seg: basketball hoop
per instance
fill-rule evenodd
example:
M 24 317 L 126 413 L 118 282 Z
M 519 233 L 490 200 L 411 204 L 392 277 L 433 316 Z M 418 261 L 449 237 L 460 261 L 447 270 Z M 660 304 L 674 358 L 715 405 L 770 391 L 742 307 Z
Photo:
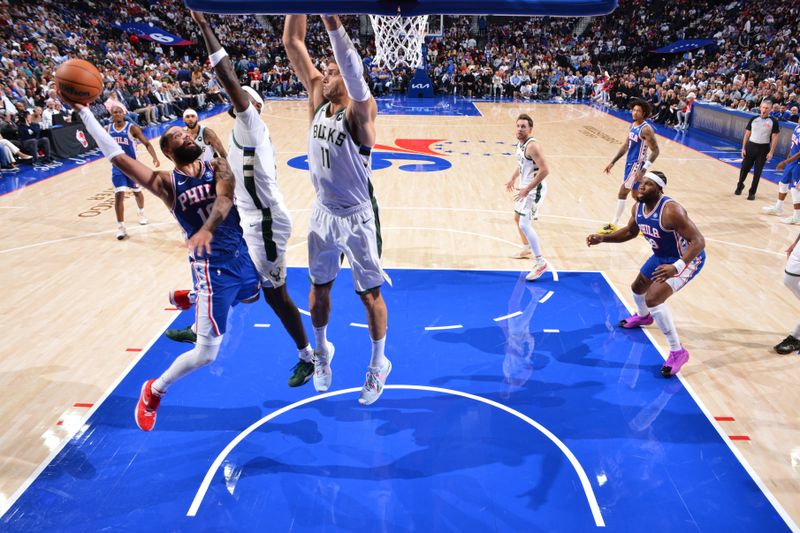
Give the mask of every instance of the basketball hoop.
M 375 36 L 376 54 L 372 64 L 392 70 L 402 66 L 407 66 L 411 68 L 418 68 L 423 64 L 422 47 L 425 38 L 428 19 L 428 15 L 404 17 L 400 15 L 391 16 L 381 15 L 369 15 Z

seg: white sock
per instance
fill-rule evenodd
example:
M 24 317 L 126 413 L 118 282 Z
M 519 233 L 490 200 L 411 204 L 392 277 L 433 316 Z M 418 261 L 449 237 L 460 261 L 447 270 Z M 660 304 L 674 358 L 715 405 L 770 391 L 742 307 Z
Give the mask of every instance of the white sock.
M 614 217 L 612 223 L 613 225 L 617 225 L 626 207 L 627 199 L 618 199 L 618 201 Z
M 120 229 L 124 229 L 125 227 L 125 226 L 124 222 L 118 221 L 118 228 Z
M 782 209 L 784 204 L 784 200 L 777 199 L 775 206 L 776 209 Z
M 793 337 L 800 339 L 800 323 L 798 323 L 798 324 L 793 331 L 792 334 Z
M 312 362 L 313 356 L 313 350 L 309 343 L 303 348 L 298 351 L 298 355 L 299 359 L 305 362 Z
M 650 311 L 646 304 L 646 298 L 644 294 L 639 294 L 633 293 L 633 297 L 637 310 L 637 314 L 641 317 L 645 317 L 649 315 Z
M 320 353 L 327 353 L 327 348 L 328 344 L 326 335 L 327 325 L 319 327 L 314 327 L 315 342 L 316 346 L 315 352 Z
M 143 216 L 144 214 L 144 208 L 140 208 L 142 209 L 138 209 L 138 215 Z
M 166 392 L 170 385 L 197 369 L 209 364 L 215 360 L 220 347 L 219 341 L 212 345 L 201 344 L 197 343 L 192 350 L 184 353 L 174 360 L 170 366 L 153 384 L 153 388 L 162 393 Z M 221 337 L 217 337 L 218 338 L 221 342 Z
M 655 321 L 659 328 L 666 337 L 670 351 L 676 351 L 681 349 L 680 341 L 676 330 L 671 312 L 665 303 L 656 306 L 649 309 Z
M 542 254 L 537 232 L 533 229 L 530 215 L 520 216 L 519 227 L 527 239 L 531 249 L 538 259 Z
M 793 217 L 796 219 L 800 219 L 800 209 L 794 209 L 793 212 Z
M 370 363 L 370 367 L 375 368 L 382 368 L 386 365 L 387 361 L 384 353 L 386 337 L 385 335 L 382 339 L 378 340 L 372 340 L 372 351 Z

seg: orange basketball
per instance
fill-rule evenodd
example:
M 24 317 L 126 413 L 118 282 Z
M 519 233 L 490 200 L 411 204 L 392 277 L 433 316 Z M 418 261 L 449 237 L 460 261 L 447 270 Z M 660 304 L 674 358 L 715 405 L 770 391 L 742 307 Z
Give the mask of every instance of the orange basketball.
M 65 98 L 78 103 L 87 104 L 91 103 L 101 94 L 103 87 L 103 81 L 100 73 L 94 65 L 82 59 L 70 59 L 61 64 L 56 71 L 55 76 L 57 87 Z

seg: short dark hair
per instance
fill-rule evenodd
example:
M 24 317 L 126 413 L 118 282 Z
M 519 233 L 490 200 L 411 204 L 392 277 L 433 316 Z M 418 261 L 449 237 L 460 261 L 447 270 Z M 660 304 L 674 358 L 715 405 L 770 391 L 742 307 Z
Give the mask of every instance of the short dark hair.
M 168 146 L 168 135 L 164 134 L 160 137 L 159 142 L 159 146 L 161 150 L 164 155 L 168 155 L 166 150 Z
M 638 98 L 633 98 L 629 104 L 629 108 L 632 109 L 636 106 L 640 106 L 643 112 L 645 118 L 649 118 L 652 113 L 652 107 L 648 101 Z
M 529 115 L 525 113 L 521 113 L 517 118 L 516 120 L 518 121 L 520 120 L 524 120 L 528 122 L 528 126 L 532 128 L 533 124 L 533 120 Z

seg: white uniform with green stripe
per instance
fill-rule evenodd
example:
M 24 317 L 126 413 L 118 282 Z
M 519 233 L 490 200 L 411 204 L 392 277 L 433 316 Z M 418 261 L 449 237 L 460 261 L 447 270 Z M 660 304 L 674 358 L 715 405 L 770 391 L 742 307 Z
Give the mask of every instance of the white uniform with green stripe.
M 530 143 L 537 142 L 534 137 L 530 137 L 523 142 L 517 142 L 516 154 L 518 159 L 519 173 L 519 188 L 522 189 L 528 186 L 534 179 L 539 170 L 539 168 L 535 161 L 526 156 L 526 150 Z M 540 207 L 543 200 L 547 192 L 547 186 L 544 180 L 525 198 L 520 200 L 515 203 L 515 211 L 521 215 L 531 214 Z
M 348 128 L 344 109 L 329 116 L 330 104 L 326 102 L 318 108 L 312 121 L 308 142 L 308 162 L 312 180 L 317 196 L 312 212 L 308 238 L 309 258 L 309 274 L 314 284 L 323 285 L 332 282 L 338 273 L 342 255 L 346 256 L 351 267 L 356 291 L 363 292 L 382 285 L 384 277 L 380 264 L 381 238 L 377 204 L 372 193 L 371 176 L 371 147 L 361 145 L 356 141 Z
M 292 222 L 277 183 L 277 175 L 274 150 L 267 127 L 252 103 L 246 111 L 237 114 L 228 149 L 228 162 L 235 177 L 235 202 L 240 215 L 242 230 L 252 259 L 264 283 L 276 288 L 284 284 L 286 276 L 286 246 L 292 230 Z
M 199 128 L 198 133 L 195 139 L 195 143 L 203 149 L 202 157 L 202 161 L 211 161 L 214 157 L 214 148 L 209 144 L 205 142 L 205 125 L 200 125 Z

